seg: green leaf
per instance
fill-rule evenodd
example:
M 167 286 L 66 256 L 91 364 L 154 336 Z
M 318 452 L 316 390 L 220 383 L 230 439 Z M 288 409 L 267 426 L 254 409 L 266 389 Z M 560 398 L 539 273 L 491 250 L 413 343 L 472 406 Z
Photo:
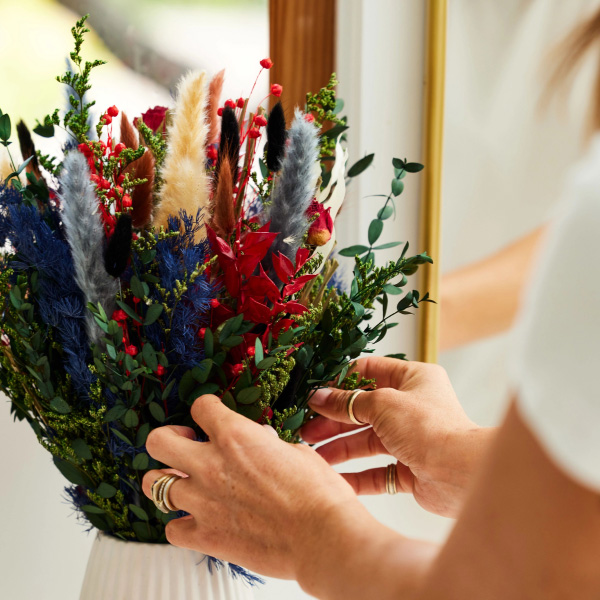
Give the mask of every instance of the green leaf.
M 123 424 L 129 428 L 133 428 L 137 426 L 139 422 L 139 418 L 137 414 L 132 408 L 127 411 L 122 419 Z
M 50 407 L 55 411 L 61 414 L 67 414 L 71 412 L 71 408 L 67 402 L 63 398 L 59 397 L 54 397 L 50 403 Z
M 8 141 L 11 135 L 11 123 L 9 115 L 3 113 L 0 117 L 0 139 L 4 141 Z
M 42 137 L 49 138 L 54 136 L 54 124 L 51 123 L 47 125 L 38 123 L 33 129 L 33 132 Z
M 256 364 L 256 367 L 261 370 L 264 370 L 269 368 L 274 365 L 277 360 L 277 357 L 273 357 L 271 356 L 265 358 Z
M 374 159 L 374 154 L 370 154 L 358 160 L 347 172 L 348 177 L 356 177 L 368 168 L 372 163 Z
M 115 496 L 117 492 L 116 488 L 108 483 L 102 482 L 96 490 L 97 494 L 104 498 L 109 499 Z
M 241 336 L 236 335 L 232 335 L 225 339 L 222 343 L 223 347 L 231 348 L 235 347 L 239 345 L 243 342 L 244 338 Z
M 419 172 L 424 169 L 424 165 L 423 165 L 419 163 L 407 163 L 404 167 L 405 170 L 410 173 L 415 173 Z
M 220 386 L 215 383 L 206 383 L 202 385 L 195 388 L 190 396 L 191 402 L 192 403 L 199 397 L 203 395 L 209 394 L 213 394 L 219 390 Z M 190 403 L 190 401 L 187 402 Z
M 403 244 L 401 243 L 403 242 L 389 242 L 391 243 L 386 243 L 375 247 L 372 249 L 377 250 L 379 250 L 391 248 L 396 247 Z
M 144 284 L 140 281 L 138 277 L 134 275 L 131 278 L 130 283 L 130 287 L 131 291 L 136 298 L 143 300 L 146 295 L 146 291 L 144 288 Z
M 346 125 L 342 124 L 339 124 L 326 131 L 321 135 L 321 138 L 335 139 L 345 131 L 350 128 Z
M 149 464 L 149 456 L 145 453 L 138 453 L 134 458 L 132 462 L 132 467 L 136 470 L 144 470 L 148 468 Z
M 391 295 L 398 295 L 402 294 L 402 290 L 395 286 L 396 285 L 390 284 L 388 283 L 383 286 L 383 291 Z
M 261 397 L 261 389 L 258 387 L 249 387 L 240 391 L 237 395 L 237 401 L 242 404 L 252 404 Z
M 101 508 L 95 505 L 89 504 L 81 507 L 81 511 L 82 510 L 87 513 L 94 514 L 104 514 L 105 511 Z
M 360 255 L 368 251 L 370 249 L 366 246 L 362 245 L 354 245 L 343 249 L 339 251 L 339 255 L 347 257 L 353 257 L 356 255 Z
M 186 402 L 187 398 L 196 384 L 196 380 L 195 380 L 191 370 L 186 371 L 180 380 L 178 389 L 179 397 L 182 402 Z
M 133 504 L 129 504 L 129 508 L 134 515 L 139 519 L 143 521 L 148 521 L 149 519 L 148 515 L 144 509 Z
M 145 445 L 148 435 L 150 431 L 150 423 L 143 423 L 139 428 L 136 434 L 136 447 L 140 447 Z
M 92 488 L 94 487 L 89 477 L 82 471 L 70 462 L 64 460 L 54 456 L 53 461 L 55 465 L 64 477 L 73 484 L 88 488 Z
M 156 402 L 152 402 L 148 404 L 149 410 L 153 418 L 157 420 L 159 423 L 163 423 L 165 421 L 166 417 L 164 410 L 162 406 Z
M 213 363 L 212 359 L 205 359 L 192 369 L 192 375 L 195 381 L 199 383 L 205 383 L 211 371 Z
M 148 308 L 146 315 L 144 319 L 144 325 L 147 326 L 152 324 L 159 318 L 163 311 L 163 306 L 160 304 L 151 304 Z
M 269 170 L 268 169 L 262 158 L 259 158 L 259 165 L 262 177 L 264 179 L 268 177 Z
M 72 447 L 76 454 L 79 459 L 84 460 L 92 460 L 92 454 L 90 449 L 87 443 L 83 439 L 79 438 L 72 442 Z
M 383 228 L 383 221 L 379 219 L 375 219 L 371 221 L 368 232 L 368 239 L 370 244 L 373 245 L 379 238 L 382 232 Z
M 333 110 L 334 114 L 338 114 L 342 111 L 344 107 L 344 103 L 343 99 L 337 97 L 336 101 L 335 106 Z
M 230 409 L 234 411 L 236 410 L 236 403 L 231 392 L 228 391 L 223 394 L 222 402 Z
M 394 210 L 393 206 L 391 204 L 387 204 L 379 210 L 377 216 L 379 219 L 384 220 L 388 219 L 393 214 Z
M 405 165 L 405 161 L 404 161 L 401 159 L 397 158 L 393 158 L 392 163 L 395 169 L 404 169 Z
M 264 351 L 262 343 L 259 337 L 257 337 L 255 341 L 255 357 L 254 355 L 255 364 L 258 365 L 264 358 Z
M 282 426 L 283 429 L 289 430 L 293 431 L 299 428 L 302 424 L 304 420 L 305 414 L 305 410 L 300 410 L 299 412 L 285 420 Z
M 131 524 L 131 526 L 138 540 L 142 542 L 147 542 L 154 541 L 150 532 L 147 522 L 140 521 L 136 521 Z
M 142 320 L 129 305 L 123 302 L 118 300 L 117 305 L 131 318 L 139 323 L 142 323 Z
M 158 365 L 158 361 L 155 350 L 149 342 L 146 342 L 142 349 L 142 354 L 144 361 L 148 368 L 153 372 L 157 371 Z
M 106 414 L 104 418 L 104 423 L 112 422 L 121 419 L 127 411 L 127 407 L 122 404 L 117 404 L 110 409 Z
M 391 187 L 392 193 L 394 196 L 398 196 L 403 192 L 404 188 L 404 184 L 401 180 L 397 179 L 393 179 L 392 182 Z
M 204 353 L 207 358 L 212 358 L 214 353 L 214 338 L 211 329 L 206 328 L 204 338 Z
M 131 440 L 123 433 L 122 432 L 115 428 L 111 428 L 111 432 L 120 439 L 130 446 L 134 446 Z

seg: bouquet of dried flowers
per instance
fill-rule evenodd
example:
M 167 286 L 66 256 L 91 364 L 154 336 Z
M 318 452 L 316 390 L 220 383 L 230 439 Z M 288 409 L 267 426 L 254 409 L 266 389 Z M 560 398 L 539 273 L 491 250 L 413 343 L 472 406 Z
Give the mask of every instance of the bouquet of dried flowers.
M 32 129 L 39 136 L 51 137 L 59 126 L 69 134 L 62 156 L 53 157 L 36 152 L 29 129 L 21 122 L 16 129 L 24 163 L 12 163 L 0 186 L 0 239 L 4 248 L 0 260 L 1 312 L 0 387 L 11 400 L 14 417 L 27 420 L 70 485 L 66 492 L 88 525 L 128 541 L 165 542 L 164 524 L 177 515 L 160 513 L 140 490 L 144 471 L 159 467 L 144 450 L 149 430 L 168 423 L 195 426 L 188 409 L 201 394 L 215 394 L 229 407 L 255 421 L 272 425 L 282 439 L 292 442 L 308 415 L 307 402 L 315 388 L 331 383 L 349 389 L 374 385 L 352 369 L 352 361 L 385 336 L 396 314 L 406 314 L 427 298 L 406 289 L 407 278 L 431 260 L 425 253 L 408 257 L 406 243 L 397 260 L 376 267 L 375 252 L 401 243 L 377 245 L 385 221 L 395 214 L 394 199 L 403 192 L 405 174 L 420 171 L 422 165 L 395 158 L 391 191 L 368 229 L 368 242 L 335 252 L 335 219 L 344 199 L 346 183 L 370 165 L 374 155 L 366 156 L 346 171 L 347 153 L 342 143 L 347 127 L 334 93 L 335 78 L 320 92 L 308 95 L 304 112 L 297 109 L 288 130 L 281 103 L 250 113 L 248 97 L 220 103 L 223 71 L 209 81 L 204 73 L 191 73 L 181 80 L 173 109 L 157 107 L 132 121 L 112 105 L 92 128 L 88 97 L 90 74 L 102 61 L 84 62 L 81 55 L 86 17 L 73 28 L 72 68 L 57 79 L 69 88 L 69 109 L 61 116 L 59 109 Z M 346 290 L 340 281 L 336 256 L 354 258 L 353 278 Z M 0 111 L 0 142 L 8 149 L 11 136 L 11 119 Z M 384 308 L 380 321 L 372 323 L 376 302 Z M 272 85 L 269 96 L 281 96 L 282 86 Z M 273 66 L 269 58 L 261 60 L 261 71 Z M 199 442 L 207 439 L 196 427 Z

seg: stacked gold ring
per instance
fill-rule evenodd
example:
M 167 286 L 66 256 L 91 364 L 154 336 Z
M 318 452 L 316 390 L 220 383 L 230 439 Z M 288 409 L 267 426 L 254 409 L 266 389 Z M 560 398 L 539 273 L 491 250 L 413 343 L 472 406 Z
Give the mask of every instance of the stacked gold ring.
M 164 513 L 175 512 L 179 510 L 169 501 L 169 492 L 170 488 L 175 481 L 183 478 L 179 476 L 172 474 L 160 476 L 153 484 L 151 488 L 152 499 L 156 507 Z
M 392 463 L 387 466 L 386 471 L 386 490 L 387 494 L 393 495 L 397 494 L 396 481 L 396 463 Z

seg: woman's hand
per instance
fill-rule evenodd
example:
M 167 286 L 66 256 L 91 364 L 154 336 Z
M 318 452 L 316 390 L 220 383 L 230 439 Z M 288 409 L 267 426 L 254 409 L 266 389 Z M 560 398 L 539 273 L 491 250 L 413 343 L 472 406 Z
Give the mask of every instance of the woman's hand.
M 190 516 L 170 521 L 166 528 L 167 539 L 171 544 L 196 550 L 249 568 L 263 574 L 284 578 L 302 578 L 303 571 L 315 577 L 321 569 L 337 567 L 332 562 L 340 559 L 339 552 L 351 552 L 354 547 L 384 543 L 389 539 L 388 530 L 373 519 L 360 503 L 350 485 L 307 445 L 281 442 L 272 428 L 259 425 L 228 409 L 217 397 L 208 395 L 198 399 L 192 407 L 192 417 L 211 439 L 206 443 L 195 442 L 193 429 L 169 425 L 153 430 L 147 439 L 147 449 L 152 457 L 190 477 L 175 481 L 169 492 L 169 500 L 175 507 L 188 512 Z M 147 472 L 143 481 L 144 493 L 151 498 L 151 486 L 165 471 Z M 327 546 L 327 556 L 320 556 L 319 551 L 325 548 L 324 540 L 338 543 L 340 550 Z M 384 531 L 370 541 L 371 533 Z
M 396 484 L 399 491 L 412 493 L 421 506 L 430 511 L 445 516 L 456 516 L 463 502 L 468 486 L 493 433 L 493 429 L 477 427 L 467 416 L 458 401 L 445 370 L 437 365 L 401 361 L 390 358 L 369 357 L 358 361 L 358 370 L 364 378 L 376 378 L 378 390 L 359 394 L 352 405 L 356 419 L 372 426 L 365 429 L 352 424 L 348 416 L 347 407 L 351 392 L 333 389 L 321 389 L 314 394 L 309 404 L 320 415 L 305 425 L 301 432 L 304 440 L 310 443 L 318 443 L 343 433 L 361 430 L 356 433 L 333 440 L 318 448 L 317 452 L 332 465 L 356 458 L 388 453 L 399 461 L 396 468 Z M 385 467 L 355 473 L 347 473 L 343 475 L 358 494 L 377 494 L 386 492 Z

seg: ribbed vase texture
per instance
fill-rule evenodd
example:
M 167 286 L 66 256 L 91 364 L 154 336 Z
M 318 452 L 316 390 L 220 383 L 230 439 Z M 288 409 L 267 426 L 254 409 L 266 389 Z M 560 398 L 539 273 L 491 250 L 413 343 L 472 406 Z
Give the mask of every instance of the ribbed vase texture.
M 254 596 L 252 589 L 246 582 L 232 576 L 227 565 L 209 570 L 209 563 L 203 554 L 165 544 L 150 544 L 122 541 L 99 533 L 93 544 L 86 571 L 81 593 L 80 600 L 252 600 Z

